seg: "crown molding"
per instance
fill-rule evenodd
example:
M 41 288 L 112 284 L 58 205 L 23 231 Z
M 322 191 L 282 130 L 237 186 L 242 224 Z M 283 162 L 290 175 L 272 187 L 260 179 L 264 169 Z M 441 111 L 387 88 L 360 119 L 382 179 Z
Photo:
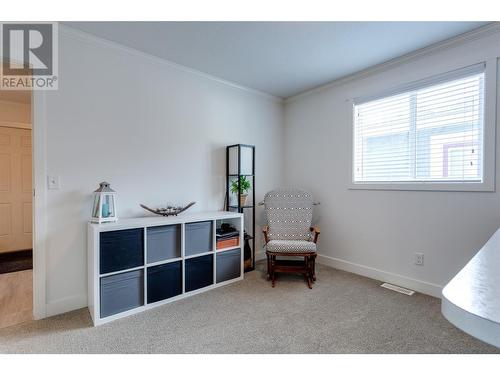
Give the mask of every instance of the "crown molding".
M 375 74 L 383 72 L 393 68 L 446 49 L 452 48 L 471 41 L 475 40 L 500 32 L 500 22 L 493 22 L 484 26 L 445 40 L 411 52 L 379 64 L 348 75 L 319 86 L 313 88 L 287 98 L 282 98 L 223 79 L 156 56 L 94 35 L 63 24 L 59 24 L 59 33 L 88 43 L 99 44 L 117 50 L 147 59 L 153 62 L 186 72 L 231 88 L 246 92 L 263 97 L 274 102 L 288 104 L 314 94 L 322 92 L 349 82 L 365 78 Z
M 201 78 L 209 80 L 228 87 L 259 96 L 278 103 L 283 103 L 284 99 L 255 89 L 240 85 L 234 82 L 226 80 L 180 64 L 171 61 L 121 44 L 74 28 L 63 24 L 59 24 L 59 34 L 91 44 L 97 44 L 146 59 L 152 62 L 195 75 Z
M 365 78 L 372 75 L 383 72 L 396 67 L 435 53 L 448 49 L 453 48 L 471 41 L 475 40 L 500 32 L 500 22 L 492 22 L 488 24 L 470 31 L 442 41 L 433 44 L 387 61 L 367 68 L 340 78 L 284 99 L 284 104 L 288 104 L 306 97 L 310 95 L 316 94 L 344 84 L 353 81 Z

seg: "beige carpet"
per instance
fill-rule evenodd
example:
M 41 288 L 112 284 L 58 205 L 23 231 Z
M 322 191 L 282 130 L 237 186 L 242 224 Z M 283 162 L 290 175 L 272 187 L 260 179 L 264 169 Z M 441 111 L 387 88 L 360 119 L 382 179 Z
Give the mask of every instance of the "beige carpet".
M 302 278 L 293 276 L 281 276 L 274 290 L 264 278 L 262 263 L 258 270 L 248 274 L 243 281 L 95 328 L 91 326 L 88 310 L 84 309 L 43 320 L 30 322 L 0 330 L 0 353 L 7 353 L 500 353 L 498 349 L 483 343 L 462 332 L 447 322 L 440 312 L 440 300 L 425 295 L 417 294 L 411 297 L 380 288 L 377 281 L 325 267 L 319 267 L 318 280 L 312 291 L 307 288 Z

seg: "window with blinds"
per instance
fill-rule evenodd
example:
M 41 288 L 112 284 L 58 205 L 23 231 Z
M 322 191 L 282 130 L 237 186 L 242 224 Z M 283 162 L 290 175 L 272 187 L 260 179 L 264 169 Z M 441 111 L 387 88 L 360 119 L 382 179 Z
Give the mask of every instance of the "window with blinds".
M 483 178 L 484 82 L 484 64 L 409 86 L 404 89 L 386 96 L 355 102 L 354 109 L 354 146 L 353 179 L 354 183 L 444 182 L 482 182 Z

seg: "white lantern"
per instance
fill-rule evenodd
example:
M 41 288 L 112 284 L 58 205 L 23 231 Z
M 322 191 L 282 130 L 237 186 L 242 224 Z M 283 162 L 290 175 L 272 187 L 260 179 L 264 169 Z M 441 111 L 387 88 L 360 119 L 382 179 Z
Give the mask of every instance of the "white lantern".
M 118 217 L 117 218 L 116 202 L 115 198 L 116 196 L 116 192 L 110 188 L 110 184 L 106 182 L 101 182 L 99 187 L 94 193 L 94 201 L 91 222 L 98 223 L 108 222 L 112 222 L 117 221 Z

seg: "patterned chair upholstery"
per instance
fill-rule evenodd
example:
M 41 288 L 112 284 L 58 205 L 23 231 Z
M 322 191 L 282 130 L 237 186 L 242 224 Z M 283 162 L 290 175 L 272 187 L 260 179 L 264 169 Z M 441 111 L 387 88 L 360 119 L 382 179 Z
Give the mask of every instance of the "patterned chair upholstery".
M 267 250 L 277 253 L 297 253 L 312 252 L 316 252 L 316 245 L 313 241 L 295 240 L 272 240 L 267 243 Z
M 279 267 L 280 263 L 277 259 L 277 256 L 303 256 L 305 268 L 297 269 L 297 265 L 288 268 L 293 268 L 296 272 L 305 273 L 309 286 L 315 279 L 314 264 L 314 260 L 316 256 L 316 242 L 319 232 L 317 228 L 311 227 L 313 208 L 313 201 L 312 196 L 309 192 L 297 189 L 282 189 L 269 192 L 265 195 L 264 203 L 268 224 L 264 229 L 264 234 L 266 242 L 266 252 L 268 259 L 268 277 L 272 279 L 274 287 L 275 281 L 275 272 L 285 268 L 287 267 Z

